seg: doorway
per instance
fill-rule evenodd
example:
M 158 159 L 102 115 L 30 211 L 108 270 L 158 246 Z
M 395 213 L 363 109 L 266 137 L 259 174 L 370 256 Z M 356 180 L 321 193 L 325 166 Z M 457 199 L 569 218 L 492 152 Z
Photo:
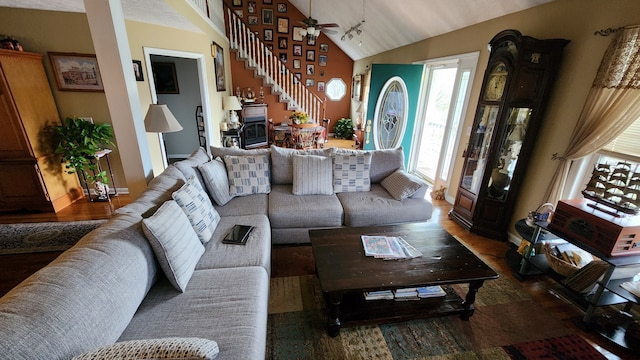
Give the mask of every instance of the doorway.
M 477 63 L 479 52 L 435 59 L 417 63 L 424 64 L 426 68 L 422 91 L 423 95 L 411 148 L 411 154 L 409 160 L 409 170 L 421 176 L 434 185 L 435 190 L 443 186 L 450 189 L 451 175 L 453 169 L 454 155 L 457 151 L 462 131 L 461 125 L 463 117 L 467 110 L 471 88 L 470 83 L 473 79 Z
M 211 127 L 209 126 L 211 117 L 210 112 L 208 91 L 204 59 L 204 55 L 200 54 L 162 49 L 144 48 L 145 57 L 149 79 L 149 83 L 153 103 L 166 104 L 183 128 L 180 132 L 158 134 L 164 167 L 173 162 L 186 158 L 199 146 L 203 144 L 205 149 L 209 152 L 208 145 L 212 143 L 213 135 Z M 153 63 L 165 64 L 170 69 L 169 74 L 155 74 Z M 173 82 L 169 88 L 164 87 L 159 82 L 171 76 L 174 70 L 175 74 L 171 80 Z M 204 127 L 204 133 L 200 128 Z

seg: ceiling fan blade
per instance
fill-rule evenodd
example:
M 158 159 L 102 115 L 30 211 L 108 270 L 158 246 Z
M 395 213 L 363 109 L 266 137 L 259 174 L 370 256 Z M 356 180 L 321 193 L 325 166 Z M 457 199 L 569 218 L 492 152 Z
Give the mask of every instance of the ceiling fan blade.
M 336 30 L 334 30 L 326 28 L 322 28 L 321 31 L 327 34 L 336 34 L 339 32 Z
M 335 23 L 326 23 L 324 24 L 319 24 L 315 25 L 318 27 L 327 28 L 335 27 L 339 27 L 339 25 Z

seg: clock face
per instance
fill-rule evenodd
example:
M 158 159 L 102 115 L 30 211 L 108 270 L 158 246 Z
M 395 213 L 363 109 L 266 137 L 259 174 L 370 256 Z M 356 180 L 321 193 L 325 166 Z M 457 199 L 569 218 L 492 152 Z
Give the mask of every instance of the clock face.
M 501 99 L 505 89 L 508 73 L 504 64 L 498 63 L 492 70 L 488 76 L 488 80 L 486 84 L 484 95 L 485 100 L 492 101 L 497 101 Z

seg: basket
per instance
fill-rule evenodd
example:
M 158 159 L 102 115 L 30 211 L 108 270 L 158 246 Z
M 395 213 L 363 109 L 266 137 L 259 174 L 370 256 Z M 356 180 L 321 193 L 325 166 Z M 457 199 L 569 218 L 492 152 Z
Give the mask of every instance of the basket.
M 574 272 L 580 269 L 580 268 L 557 257 L 553 254 L 549 244 L 545 244 L 542 249 L 546 257 L 548 263 L 552 270 L 561 275 L 565 277 L 569 276 Z

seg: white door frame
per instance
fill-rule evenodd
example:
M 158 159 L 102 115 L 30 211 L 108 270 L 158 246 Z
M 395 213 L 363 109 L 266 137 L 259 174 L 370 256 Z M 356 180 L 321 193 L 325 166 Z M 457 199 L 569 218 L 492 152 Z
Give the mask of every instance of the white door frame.
M 207 144 L 212 144 L 213 136 L 213 131 L 210 126 L 212 117 L 209 102 L 209 92 L 207 84 L 206 67 L 206 59 L 204 54 L 165 49 L 147 47 L 143 47 L 144 54 L 152 100 L 153 103 L 157 103 L 158 100 L 155 88 L 155 84 L 151 62 L 151 56 L 156 55 L 180 58 L 195 59 L 197 63 L 201 102 L 203 110 L 205 133 Z M 158 132 L 158 139 L 160 144 L 164 167 L 168 167 L 168 162 L 162 134 Z M 211 150 L 207 147 L 207 153 Z

